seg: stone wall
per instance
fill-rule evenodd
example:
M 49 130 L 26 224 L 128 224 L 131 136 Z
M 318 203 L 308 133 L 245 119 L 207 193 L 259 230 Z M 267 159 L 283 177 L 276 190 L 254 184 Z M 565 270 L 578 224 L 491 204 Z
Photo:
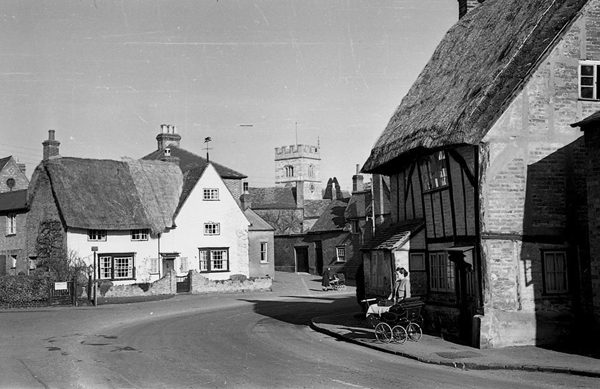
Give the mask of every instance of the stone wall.
M 587 150 L 588 162 L 588 178 L 587 182 L 590 248 L 590 254 L 591 262 L 590 266 L 591 286 L 593 292 L 593 312 L 595 328 L 595 332 L 600 331 L 600 127 L 596 127 L 585 130 L 585 141 Z
M 191 279 L 191 294 L 223 293 L 254 292 L 255 291 L 270 291 L 272 286 L 272 279 L 268 277 L 263 278 L 245 279 L 245 277 L 241 277 L 237 279 L 233 276 L 231 277 L 235 279 L 223 280 L 217 280 L 213 281 L 202 276 L 202 274 L 195 271 L 190 271 L 189 275 Z
M 210 280 L 195 270 L 191 270 L 189 273 L 191 289 L 189 293 L 196 294 L 223 293 L 251 292 L 253 291 L 270 291 L 272 286 L 272 279 L 268 277 L 262 278 L 247 279 L 243 276 L 237 278 L 226 280 Z M 172 295 L 177 294 L 177 276 L 176 272 L 170 272 L 162 278 L 152 283 L 143 284 L 121 285 L 114 285 L 109 281 L 100 281 L 98 288 L 98 296 L 105 298 L 134 297 L 165 295 Z

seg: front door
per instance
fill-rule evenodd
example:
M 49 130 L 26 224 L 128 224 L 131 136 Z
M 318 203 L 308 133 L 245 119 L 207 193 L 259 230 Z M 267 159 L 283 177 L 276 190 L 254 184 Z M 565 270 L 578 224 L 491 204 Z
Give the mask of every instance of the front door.
M 296 272 L 300 272 L 307 273 L 309 272 L 308 253 L 308 249 L 307 245 L 302 247 L 295 247 L 296 261 Z
M 457 285 L 457 300 L 460 311 L 459 316 L 459 335 L 461 343 L 475 347 L 473 339 L 473 318 L 477 311 L 477 303 L 475 289 L 474 275 L 471 257 L 473 253 L 471 249 L 465 252 L 457 251 L 449 252 L 449 259 L 453 261 L 456 265 Z M 469 258 L 467 261 L 464 259 Z
M 323 259 L 322 242 L 320 241 L 316 241 L 315 244 L 315 248 L 316 262 L 315 267 L 316 265 L 316 274 L 320 276 L 323 272 Z
M 174 263 L 174 258 L 163 258 L 163 275 L 165 275 L 169 273 L 170 271 L 174 271 L 175 268 Z

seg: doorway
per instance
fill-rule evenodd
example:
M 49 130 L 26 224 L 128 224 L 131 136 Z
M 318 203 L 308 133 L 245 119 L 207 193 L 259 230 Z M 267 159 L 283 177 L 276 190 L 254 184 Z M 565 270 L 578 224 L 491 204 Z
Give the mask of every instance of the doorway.
M 309 272 L 308 251 L 308 247 L 307 246 L 304 246 L 300 247 L 295 247 L 296 265 L 296 272 L 300 272 L 307 273 Z
M 315 241 L 315 253 L 316 261 L 315 265 L 316 269 L 316 274 L 320 276 L 323 272 L 323 259 L 322 242 L 320 241 Z

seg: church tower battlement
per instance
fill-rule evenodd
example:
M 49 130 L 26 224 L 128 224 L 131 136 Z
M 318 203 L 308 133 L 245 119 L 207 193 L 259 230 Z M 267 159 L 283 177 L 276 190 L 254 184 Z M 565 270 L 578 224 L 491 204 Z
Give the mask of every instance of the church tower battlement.
M 278 186 L 294 186 L 303 191 L 304 199 L 311 200 L 322 199 L 322 185 L 320 175 L 320 146 L 298 144 L 275 148 L 275 166 L 276 174 L 275 181 Z

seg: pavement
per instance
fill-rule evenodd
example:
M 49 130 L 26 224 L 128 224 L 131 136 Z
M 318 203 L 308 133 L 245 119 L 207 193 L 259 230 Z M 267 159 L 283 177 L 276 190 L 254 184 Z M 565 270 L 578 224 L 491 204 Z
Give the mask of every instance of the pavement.
M 311 329 L 339 339 L 373 349 L 426 363 L 446 366 L 468 370 L 518 370 L 570 374 L 600 378 L 600 352 L 590 355 L 572 352 L 562 352 L 535 346 L 523 346 L 494 349 L 479 349 L 454 343 L 437 336 L 424 334 L 419 341 L 407 341 L 403 344 L 378 342 L 375 336 L 374 331 L 367 323 L 357 303 L 355 312 L 338 315 L 323 316 L 312 318 Z M 300 273 L 286 273 L 277 272 L 276 279 L 282 288 L 306 289 L 310 296 L 335 294 L 340 297 L 355 297 L 355 289 L 350 279 L 348 289 L 343 292 L 321 292 L 317 276 Z

